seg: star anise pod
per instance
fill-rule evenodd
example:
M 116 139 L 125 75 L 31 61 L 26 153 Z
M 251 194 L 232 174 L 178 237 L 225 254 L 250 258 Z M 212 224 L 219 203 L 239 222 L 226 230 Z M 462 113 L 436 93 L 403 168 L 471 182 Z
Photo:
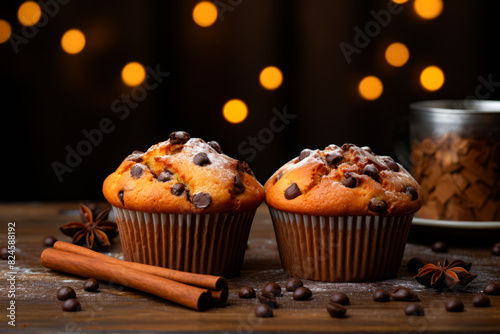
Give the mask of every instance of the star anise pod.
M 96 210 L 92 210 L 84 204 L 80 204 L 80 214 L 82 222 L 69 222 L 59 227 L 62 232 L 66 235 L 73 237 L 72 243 L 79 245 L 83 245 L 88 248 L 95 250 L 110 246 L 111 244 L 110 240 L 117 235 L 117 223 L 108 220 L 107 221 L 110 209 L 108 208 L 100 211 Z
M 460 286 L 465 286 L 478 276 L 475 274 L 471 274 L 468 272 L 473 264 L 467 263 L 461 260 L 454 260 L 450 262 L 446 259 L 445 259 L 442 265 L 438 260 L 437 265 L 430 263 L 419 269 L 418 274 L 413 278 L 418 282 L 423 285 L 441 290 L 447 288 L 452 290 Z

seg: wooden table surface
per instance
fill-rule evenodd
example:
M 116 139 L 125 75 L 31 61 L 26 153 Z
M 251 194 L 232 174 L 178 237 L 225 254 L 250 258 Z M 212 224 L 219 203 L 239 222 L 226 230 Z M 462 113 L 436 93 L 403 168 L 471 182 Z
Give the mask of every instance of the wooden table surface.
M 308 281 L 303 283 L 313 291 L 313 299 L 308 301 L 294 301 L 289 292 L 278 298 L 279 308 L 275 309 L 273 318 L 256 318 L 253 311 L 258 304 L 257 299 L 246 300 L 238 298 L 238 291 L 243 286 L 251 286 L 258 290 L 268 281 L 275 281 L 283 286 L 289 277 L 281 267 L 270 215 L 264 205 L 259 208 L 252 228 L 241 276 L 229 280 L 230 292 L 227 306 L 198 312 L 138 291 L 103 282 L 99 293 L 84 292 L 82 286 L 85 279 L 52 271 L 41 266 L 39 257 L 44 248 L 42 240 L 51 234 L 60 240 L 71 241 L 58 230 L 59 225 L 77 218 L 77 216 L 60 214 L 62 210 L 78 210 L 78 203 L 10 203 L 0 205 L 1 228 L 0 233 L 0 246 L 7 246 L 7 222 L 16 222 L 16 290 L 15 303 L 16 329 L 8 325 L 7 308 L 11 299 L 8 295 L 8 268 L 7 261 L 0 260 L 1 275 L 1 313 L 0 331 L 7 332 L 65 333 L 104 332 L 163 332 L 167 331 L 230 332 L 246 333 L 261 332 L 373 332 L 396 333 L 500 333 L 500 296 L 491 296 L 492 307 L 476 308 L 472 306 L 472 298 L 489 282 L 500 282 L 500 257 L 490 255 L 490 241 L 481 248 L 472 248 L 463 243 L 451 246 L 447 254 L 438 254 L 431 251 L 428 245 L 413 243 L 407 244 L 401 268 L 396 278 L 372 283 L 332 283 Z M 415 255 L 427 262 L 456 258 L 473 263 L 471 272 L 479 275 L 462 293 L 440 293 L 420 285 L 408 274 L 405 263 Z M 380 287 L 390 291 L 396 286 L 410 287 L 420 296 L 426 315 L 422 317 L 408 317 L 403 312 L 406 302 L 375 303 L 372 299 L 372 292 Z M 340 319 L 330 317 L 325 308 L 330 295 L 341 290 L 350 297 L 351 305 L 347 306 L 347 317 Z M 62 286 L 74 287 L 83 310 L 75 313 L 61 311 L 61 302 L 56 299 L 56 292 Z M 461 298 L 466 306 L 464 312 L 454 313 L 445 311 L 445 302 L 455 296 Z M 111 251 L 115 257 L 121 255 L 120 238 L 116 238 Z

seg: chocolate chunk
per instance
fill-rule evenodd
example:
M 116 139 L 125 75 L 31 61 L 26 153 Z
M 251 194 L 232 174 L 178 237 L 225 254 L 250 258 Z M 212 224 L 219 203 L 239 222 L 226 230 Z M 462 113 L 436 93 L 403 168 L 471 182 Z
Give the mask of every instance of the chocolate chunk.
M 447 302 L 446 306 L 446 310 L 449 312 L 462 312 L 464 309 L 464 304 L 462 300 L 457 298 L 455 298 Z
M 346 178 L 342 181 L 342 185 L 349 188 L 355 188 L 357 185 L 357 180 L 356 178 L 352 176 L 346 175 Z
M 483 292 L 484 294 L 493 295 L 500 295 L 500 285 L 499 285 L 495 283 L 490 283 L 485 286 L 484 285 Z
M 445 243 L 441 241 L 436 241 L 438 242 L 433 243 L 431 247 L 431 248 L 434 252 L 441 253 L 445 253 L 448 251 L 448 247 Z
M 369 204 L 369 209 L 374 212 L 381 213 L 383 213 L 387 211 L 388 207 L 386 202 L 382 200 L 376 198 L 372 198 Z
M 376 167 L 372 164 L 365 166 L 362 172 L 365 175 L 367 175 L 376 181 L 380 180 L 379 179 L 379 173 Z
M 343 158 L 343 156 L 340 152 L 336 151 L 333 152 L 328 154 L 325 159 L 328 164 L 336 166 Z
M 170 142 L 172 145 L 179 144 L 183 144 L 187 142 L 190 138 L 190 136 L 187 132 L 181 131 L 175 131 L 177 132 L 172 132 L 169 136 Z
M 53 247 L 54 243 L 58 240 L 56 238 L 52 236 L 50 236 L 46 237 L 43 241 L 43 245 L 49 247 Z
M 285 194 L 284 194 L 286 199 L 291 200 L 301 195 L 302 194 L 297 184 L 295 183 L 294 183 L 288 187 L 285 192 Z
M 122 190 L 123 191 L 119 191 L 118 195 L 121 202 L 124 207 L 125 207 L 124 198 L 124 191 Z
M 500 242 L 498 242 L 494 244 L 491 250 L 491 254 L 496 256 L 500 256 Z
M 171 189 L 171 193 L 175 196 L 180 196 L 184 193 L 185 187 L 185 185 L 181 183 L 176 183 Z
M 247 287 L 242 287 L 239 292 L 239 297 L 245 299 L 249 299 L 254 298 L 256 297 L 256 293 L 254 289 L 251 287 L 245 286 Z
M 341 292 L 337 292 L 339 293 L 335 293 L 330 299 L 331 302 L 336 303 L 342 305 L 349 305 L 350 302 L 349 297 L 345 294 Z
M 206 153 L 202 152 L 198 153 L 193 157 L 193 163 L 196 165 L 200 166 L 204 166 L 211 163 Z
M 411 316 L 424 316 L 425 314 L 425 312 L 420 303 L 411 303 L 406 307 L 404 311 L 406 315 Z
M 157 180 L 161 182 L 166 182 L 170 181 L 173 177 L 173 174 L 169 171 L 166 171 L 162 172 L 158 175 Z
M 235 175 L 234 180 L 234 185 L 235 193 L 238 194 L 239 194 L 245 191 L 245 187 L 242 181 L 240 176 L 239 175 Z
M 299 155 L 299 160 L 297 161 L 301 161 L 306 158 L 310 155 L 312 151 L 311 151 L 307 149 L 303 150 Z
M 64 286 L 60 288 L 57 293 L 57 298 L 60 300 L 66 300 L 72 298 L 76 298 L 76 294 L 74 290 L 70 287 L 66 286 Z
M 264 286 L 263 291 L 270 293 L 271 293 L 275 296 L 281 296 L 282 289 L 280 285 L 279 285 L 275 282 L 269 282 Z
M 423 260 L 417 257 L 413 257 L 415 258 L 412 258 L 408 261 L 407 266 L 408 272 L 413 275 L 414 275 L 418 273 L 418 269 L 422 268 L 424 265 L 424 264 Z
M 7 260 L 9 256 L 9 252 L 7 248 L 6 247 L 2 247 L 0 250 L 0 258 L 3 260 Z
M 90 278 L 86 280 L 83 287 L 84 290 L 90 292 L 94 292 L 98 291 L 99 287 L 99 284 L 97 280 L 93 278 Z
M 141 165 L 136 164 L 136 165 L 133 166 L 131 170 L 131 175 L 132 177 L 137 179 L 141 177 L 143 175 L 144 169 Z
M 345 316 L 347 309 L 343 306 L 337 303 L 329 302 L 326 308 L 328 310 L 327 311 L 331 317 L 337 318 L 341 318 Z
M 207 144 L 210 146 L 220 154 L 222 154 L 222 151 L 220 146 L 218 142 L 214 141 L 209 141 Z
M 377 289 L 373 294 L 373 300 L 377 302 L 389 302 L 390 300 L 390 295 L 387 291 L 382 289 Z
M 348 143 L 344 143 L 341 147 L 342 150 L 346 151 L 350 148 L 355 146 L 355 145 Z
M 143 160 L 144 152 L 135 150 L 137 151 L 134 151 L 125 159 L 129 161 L 140 162 Z
M 199 209 L 204 209 L 210 206 L 211 202 L 212 202 L 212 198 L 210 194 L 202 192 L 195 194 L 192 199 L 192 202 L 195 207 Z
M 303 287 L 298 287 L 293 293 L 293 299 L 296 300 L 308 300 L 312 297 L 312 293 L 310 289 L 306 287 L 302 286 Z
M 411 196 L 411 200 L 413 201 L 418 199 L 418 193 L 416 189 L 410 186 L 407 186 L 406 188 L 406 192 Z
M 286 290 L 292 292 L 296 290 L 298 288 L 303 286 L 303 282 L 299 279 L 295 278 L 291 278 L 287 281 L 286 286 Z
M 255 310 L 255 315 L 258 317 L 264 317 L 266 318 L 273 317 L 273 311 L 271 307 L 265 304 L 260 304 Z
M 360 148 L 372 154 L 374 154 L 372 150 L 369 146 L 364 146 Z
M 255 176 L 251 169 L 250 168 L 247 162 L 243 161 L 244 162 L 238 162 L 237 169 L 247 173 L 248 174 L 252 176 Z
M 282 177 L 283 176 L 283 172 L 281 170 L 281 172 L 277 174 L 275 181 L 275 183 L 279 181 Z
M 473 302 L 474 307 L 485 307 L 490 306 L 490 298 L 487 296 L 483 294 L 479 294 L 475 296 L 474 295 Z
M 419 301 L 419 299 L 417 295 L 411 290 L 407 288 L 401 287 L 396 287 L 391 294 L 392 299 L 396 301 Z
M 274 294 L 268 292 L 262 291 L 261 291 L 257 293 L 257 297 L 260 303 L 268 305 L 268 306 L 273 308 L 277 308 L 278 305 L 275 297 Z
M 72 298 L 71 299 L 67 299 L 62 305 L 62 310 L 68 312 L 74 312 L 79 311 L 81 310 L 81 306 L 79 302 L 76 299 Z
M 386 157 L 381 160 L 386 164 L 389 169 L 395 172 L 399 172 L 400 171 L 400 167 L 399 166 L 393 159 L 389 157 Z

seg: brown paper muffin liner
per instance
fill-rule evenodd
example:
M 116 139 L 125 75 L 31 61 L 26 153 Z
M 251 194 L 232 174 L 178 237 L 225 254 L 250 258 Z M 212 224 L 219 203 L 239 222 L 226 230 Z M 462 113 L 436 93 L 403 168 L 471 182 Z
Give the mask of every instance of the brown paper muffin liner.
M 125 260 L 190 272 L 222 276 L 227 278 L 237 276 L 240 272 L 253 219 L 256 210 L 249 211 L 238 214 L 221 213 L 217 214 L 182 214 L 152 213 L 129 210 L 113 207 L 118 227 Z
M 269 207 L 276 235 L 282 265 L 289 275 L 300 278 L 323 281 L 343 282 L 373 281 L 395 276 L 400 266 L 413 215 L 394 217 L 366 216 L 318 216 L 304 215 L 285 212 Z

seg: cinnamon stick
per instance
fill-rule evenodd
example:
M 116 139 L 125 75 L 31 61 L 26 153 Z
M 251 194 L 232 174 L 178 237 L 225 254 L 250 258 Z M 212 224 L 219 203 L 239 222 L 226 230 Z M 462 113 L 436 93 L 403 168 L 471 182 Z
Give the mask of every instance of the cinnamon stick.
M 213 290 L 220 290 L 224 289 L 227 293 L 228 289 L 228 285 L 225 277 L 185 272 L 161 267 L 144 264 L 120 260 L 91 250 L 84 247 L 62 241 L 58 241 L 52 246 L 56 249 L 82 255 L 104 262 L 111 263 L 119 263 L 126 262 L 128 267 L 137 270 L 154 275 L 159 276 L 187 284 Z
M 216 306 L 223 306 L 226 304 L 228 297 L 228 295 L 227 290 L 223 289 L 216 291 L 211 291 L 210 299 L 210 303 Z
M 148 293 L 188 307 L 197 310 L 203 310 L 207 308 L 210 301 L 210 293 L 208 290 L 185 284 L 137 270 L 129 266 L 130 262 L 117 260 L 121 263 L 113 262 L 109 262 L 93 261 L 87 256 L 51 248 L 46 248 L 41 255 L 41 262 L 43 266 L 51 269 L 80 276 L 116 283 Z

